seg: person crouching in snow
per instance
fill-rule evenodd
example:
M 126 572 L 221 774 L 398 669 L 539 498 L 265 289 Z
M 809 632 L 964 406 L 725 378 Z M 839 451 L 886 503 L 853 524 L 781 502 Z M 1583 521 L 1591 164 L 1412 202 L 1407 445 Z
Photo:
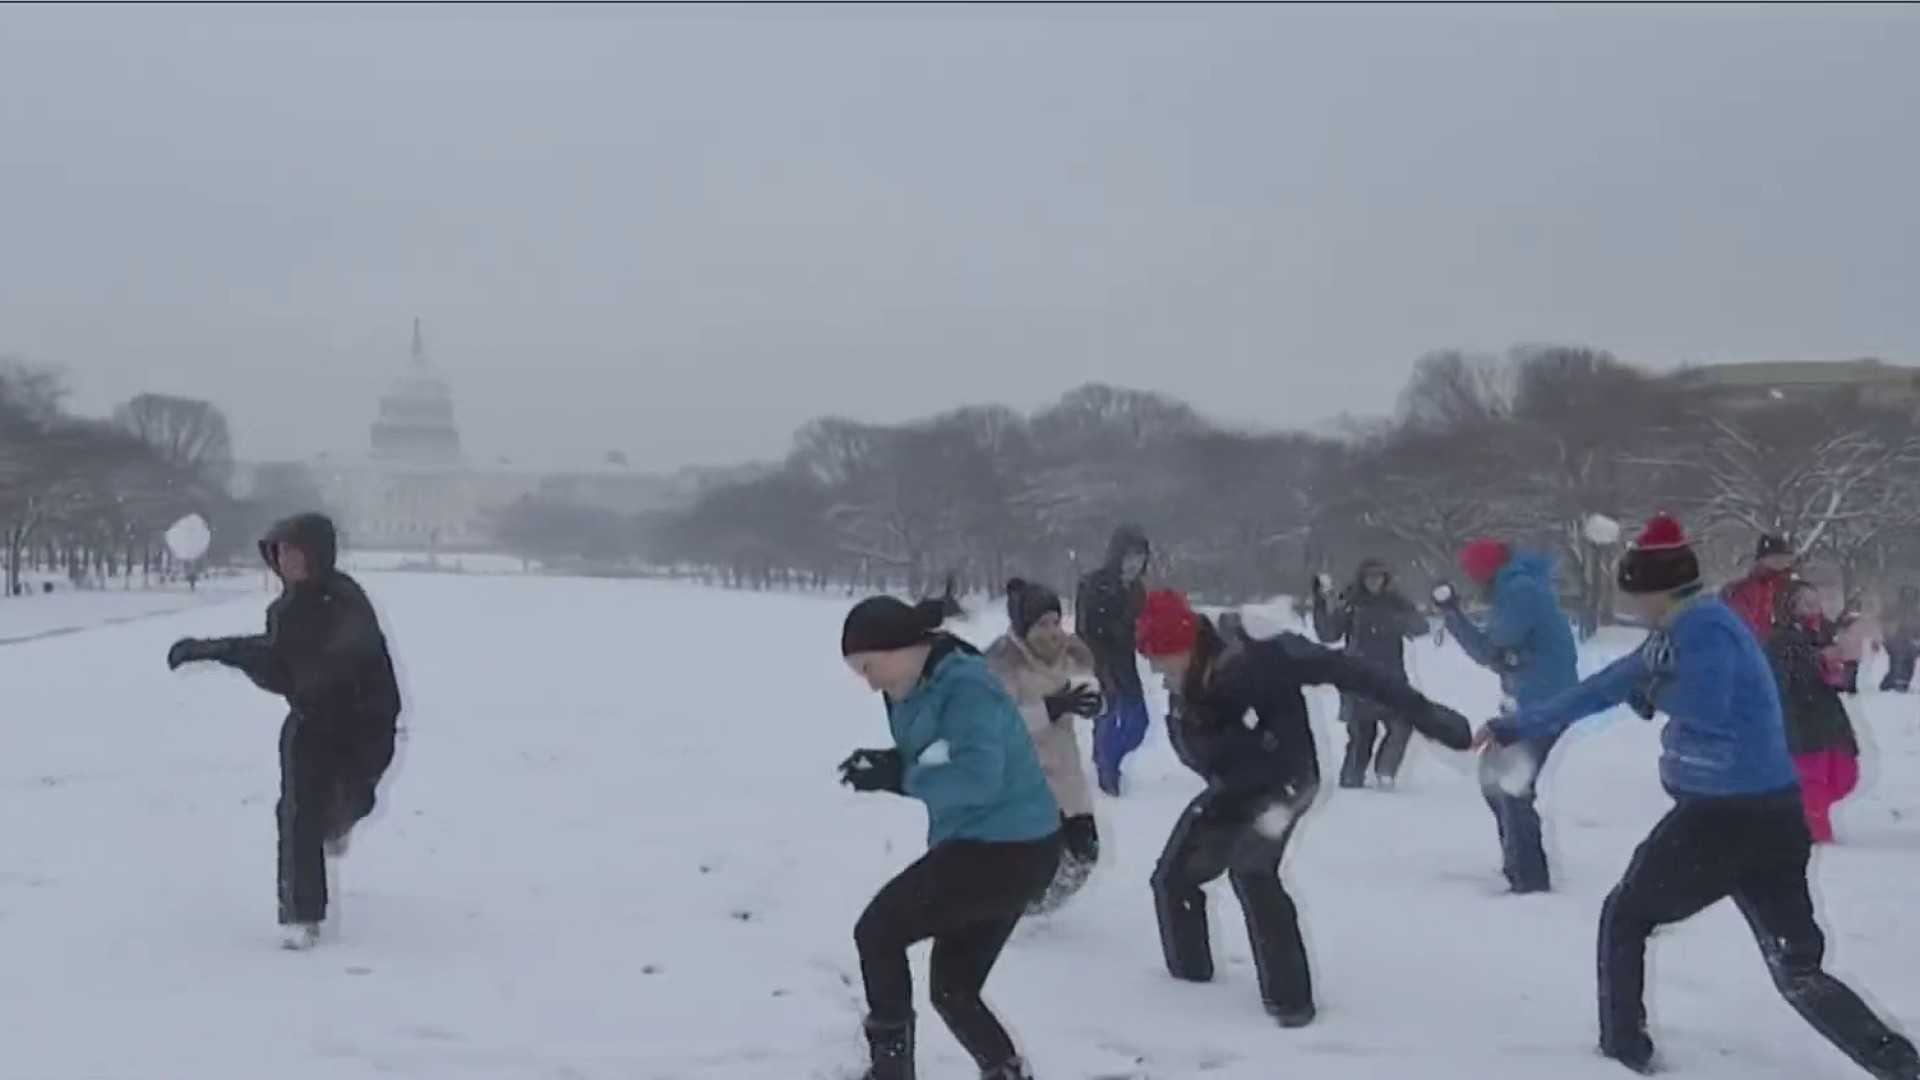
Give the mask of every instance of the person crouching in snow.
M 277 806 L 279 919 L 287 948 L 302 949 L 315 944 L 329 905 L 325 857 L 344 853 L 350 830 L 373 811 L 378 784 L 392 760 L 401 699 L 385 639 L 368 595 L 352 578 L 336 569 L 337 541 L 333 523 L 321 514 L 304 514 L 276 524 L 259 545 L 262 556 L 281 581 L 283 592 L 267 609 L 265 635 L 204 640 L 187 638 L 171 646 L 167 660 L 172 670 L 193 662 L 215 662 L 240 670 L 261 688 L 284 697 L 291 706 L 280 735 L 281 789 Z
M 1303 686 L 1324 684 L 1393 709 L 1423 735 L 1460 751 L 1468 748 L 1473 734 L 1465 717 L 1432 702 L 1379 667 L 1289 633 L 1258 642 L 1227 639 L 1178 592 L 1161 589 L 1148 594 L 1136 628 L 1138 647 L 1172 690 L 1179 710 L 1168 718 L 1169 737 L 1179 758 L 1208 782 L 1182 814 L 1154 871 L 1152 882 L 1165 962 L 1173 978 L 1209 982 L 1214 974 L 1203 885 L 1226 873 L 1244 910 L 1262 1000 L 1270 1016 L 1286 1027 L 1304 1027 L 1316 1014 L 1309 969 L 1295 905 L 1279 879 L 1279 866 L 1296 824 L 1318 793 L 1320 772 Z
M 1060 811 L 1064 852 L 1053 882 L 1028 910 L 1032 915 L 1053 911 L 1081 889 L 1098 860 L 1099 842 L 1091 793 L 1074 719 L 1100 715 L 1103 700 L 1091 685 L 1073 683 L 1075 675 L 1091 674 L 1094 660 L 1086 645 L 1063 629 L 1060 597 L 1047 587 L 1014 579 L 1007 584 L 1008 632 L 987 647 L 985 661 L 1016 702 Z
M 843 626 L 842 652 L 850 668 L 884 697 L 893 746 L 855 751 L 840 766 L 842 781 L 859 791 L 885 791 L 917 798 L 927 806 L 929 851 L 880 889 L 856 924 L 855 934 L 869 1010 L 865 1028 L 872 1059 L 865 1080 L 912 1080 L 916 1074 L 909 946 L 932 938 L 930 1000 L 957 1040 L 978 1063 L 984 1080 L 1028 1080 L 1029 1075 L 1005 1029 L 981 999 L 983 985 L 1023 914 L 1052 881 L 1060 859 L 1060 814 L 1018 708 L 973 647 L 939 630 L 947 605 L 938 599 L 915 606 L 881 595 L 853 607 Z
M 1840 693 L 1846 682 L 1846 669 L 1832 642 L 1817 590 L 1810 583 L 1799 582 L 1792 584 L 1787 601 L 1789 617 L 1775 628 L 1767 650 L 1779 684 L 1787 742 L 1799 779 L 1808 830 L 1814 843 L 1831 843 L 1834 838 L 1830 809 L 1854 790 L 1859 778 L 1857 739 Z
M 1655 1071 L 1643 997 L 1647 938 L 1655 929 L 1683 921 L 1731 895 L 1746 918 L 1782 995 L 1823 1035 L 1879 1080 L 1918 1080 L 1920 1065 L 1913 1043 L 1889 1029 L 1852 990 L 1822 969 L 1825 942 L 1817 924 L 1807 878 L 1810 842 L 1773 673 L 1748 623 L 1725 602 L 1702 591 L 1699 563 L 1678 522 L 1664 515 L 1652 519 L 1619 566 L 1618 583 L 1629 607 L 1657 628 L 1641 647 L 1566 693 L 1488 723 L 1475 741 L 1508 743 L 1556 735 L 1578 720 L 1629 702 L 1644 716 L 1666 713 L 1659 774 L 1675 804 L 1644 840 L 1602 908 L 1598 959 L 1600 1051 L 1638 1073 Z

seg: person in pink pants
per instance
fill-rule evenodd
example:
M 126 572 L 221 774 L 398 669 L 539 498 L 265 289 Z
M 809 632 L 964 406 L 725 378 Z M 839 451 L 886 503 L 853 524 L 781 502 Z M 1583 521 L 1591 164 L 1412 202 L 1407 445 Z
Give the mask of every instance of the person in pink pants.
M 1790 596 L 1790 617 L 1775 628 L 1767 649 L 1779 684 L 1788 742 L 1799 776 L 1808 828 L 1816 844 L 1834 841 L 1831 808 L 1854 791 L 1859 777 L 1857 739 L 1839 691 L 1846 685 L 1846 664 L 1834 644 L 1833 627 L 1825 617 L 1817 591 L 1810 584 L 1796 583 Z

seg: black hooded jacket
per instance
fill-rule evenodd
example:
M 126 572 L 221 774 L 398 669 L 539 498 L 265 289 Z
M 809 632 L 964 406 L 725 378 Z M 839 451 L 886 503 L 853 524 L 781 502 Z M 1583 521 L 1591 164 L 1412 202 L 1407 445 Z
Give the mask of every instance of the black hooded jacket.
M 1150 546 L 1144 533 L 1135 526 L 1122 526 L 1113 533 L 1104 565 L 1082 577 L 1076 598 L 1076 633 L 1088 646 L 1094 657 L 1097 677 L 1107 698 L 1142 698 L 1143 692 L 1137 667 L 1135 623 L 1145 598 L 1144 575 L 1128 577 L 1124 564 L 1130 556 L 1150 557 Z
M 1369 662 L 1320 646 L 1297 634 L 1284 633 L 1267 640 L 1224 640 L 1204 619 L 1193 668 L 1168 719 L 1169 740 L 1182 761 L 1220 791 L 1251 795 L 1288 789 L 1296 795 L 1319 785 L 1320 770 L 1303 687 L 1324 684 L 1399 712 L 1424 735 L 1455 749 L 1467 749 L 1472 736 L 1466 720 L 1437 706 L 1393 674 Z
M 1334 598 L 1316 594 L 1314 608 L 1314 629 L 1323 644 L 1345 643 L 1345 649 L 1395 673 L 1405 671 L 1405 641 L 1428 632 L 1429 625 L 1405 596 L 1393 588 L 1390 568 L 1382 561 L 1371 559 L 1362 562 L 1353 582 Z M 1376 594 L 1365 589 L 1365 577 L 1374 572 L 1388 574 L 1388 585 Z
M 259 543 L 267 565 L 276 569 L 276 546 L 284 542 L 307 552 L 311 577 L 287 588 L 268 608 L 264 635 L 226 640 L 222 661 L 243 671 L 261 688 L 285 697 L 294 711 L 314 720 L 353 728 L 392 731 L 402 707 L 393 666 L 372 604 L 358 583 L 336 568 L 337 540 L 333 523 L 321 514 L 305 514 L 277 523 Z

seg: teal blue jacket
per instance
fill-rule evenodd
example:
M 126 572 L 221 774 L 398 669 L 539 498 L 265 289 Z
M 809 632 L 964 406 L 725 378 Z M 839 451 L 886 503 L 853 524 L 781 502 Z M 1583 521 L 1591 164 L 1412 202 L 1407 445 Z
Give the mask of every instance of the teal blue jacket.
M 1017 842 L 1046 838 L 1060 829 L 1060 814 L 1015 703 L 972 647 L 954 637 L 937 640 L 921 681 L 902 700 L 888 702 L 888 723 L 904 765 L 904 793 L 925 803 L 929 814 L 929 847 L 950 840 Z

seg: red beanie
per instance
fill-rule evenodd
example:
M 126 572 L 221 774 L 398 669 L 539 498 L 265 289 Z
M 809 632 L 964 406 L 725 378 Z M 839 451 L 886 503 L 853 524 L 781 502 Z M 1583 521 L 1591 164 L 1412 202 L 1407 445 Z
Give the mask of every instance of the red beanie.
M 1160 589 L 1148 593 L 1136 622 L 1137 649 L 1141 654 L 1151 657 L 1163 657 L 1192 651 L 1197 641 L 1197 618 L 1184 595 L 1175 590 Z
M 1503 542 L 1486 538 L 1471 540 L 1459 552 L 1459 564 L 1469 579 L 1479 583 L 1490 582 L 1511 557 L 1510 548 Z

